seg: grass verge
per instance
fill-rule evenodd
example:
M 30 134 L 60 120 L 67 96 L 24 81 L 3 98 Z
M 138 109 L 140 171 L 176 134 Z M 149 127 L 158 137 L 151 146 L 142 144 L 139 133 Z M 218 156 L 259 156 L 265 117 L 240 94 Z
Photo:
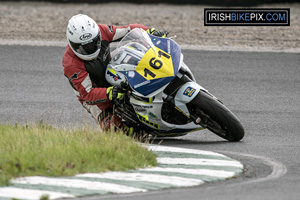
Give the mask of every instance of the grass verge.
M 41 123 L 37 125 L 28 126 L 8 125 L 0 125 L 0 186 L 9 185 L 11 179 L 16 177 L 29 176 L 71 176 L 80 173 L 90 172 L 121 171 L 152 166 L 156 165 L 156 155 L 152 152 L 142 147 L 131 138 L 126 136 L 120 132 L 112 132 L 100 133 L 99 131 L 86 128 L 71 130 L 60 129 Z

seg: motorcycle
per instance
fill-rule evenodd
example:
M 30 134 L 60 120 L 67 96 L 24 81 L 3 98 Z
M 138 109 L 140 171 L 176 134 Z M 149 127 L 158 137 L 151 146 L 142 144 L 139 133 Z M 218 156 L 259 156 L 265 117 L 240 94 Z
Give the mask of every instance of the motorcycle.
M 244 136 L 244 129 L 239 120 L 222 102 L 197 83 L 191 71 L 183 61 L 183 57 L 180 46 L 173 40 L 169 38 L 163 38 L 154 36 L 139 28 L 135 28 L 128 33 L 119 43 L 117 47 L 112 53 L 112 58 L 106 70 L 106 78 L 109 83 L 124 88 L 128 90 L 127 94 L 122 98 L 114 102 L 114 113 L 120 116 L 126 126 L 133 127 L 137 130 L 142 130 L 153 136 L 164 137 L 170 137 L 181 136 L 193 131 L 207 129 L 219 136 L 229 141 L 240 141 Z

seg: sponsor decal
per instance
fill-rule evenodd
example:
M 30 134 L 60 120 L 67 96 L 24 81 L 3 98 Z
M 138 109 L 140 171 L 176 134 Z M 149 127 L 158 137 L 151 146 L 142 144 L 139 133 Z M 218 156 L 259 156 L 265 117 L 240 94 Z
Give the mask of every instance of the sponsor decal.
M 91 33 L 87 33 L 82 35 L 81 35 L 79 39 L 82 40 L 87 40 L 91 38 L 92 36 L 92 34 Z
M 122 63 L 128 63 L 128 62 L 132 57 L 133 56 L 128 55 L 123 59 Z
M 190 116 L 189 116 L 184 112 L 182 110 L 175 106 L 174 108 L 182 114 L 186 116 L 188 118 L 190 118 Z
M 120 57 L 122 55 L 122 51 L 120 51 L 113 57 L 113 61 L 117 61 Z
M 145 112 L 147 110 L 144 108 L 140 107 L 136 107 L 134 108 L 136 112 Z
M 167 43 L 167 48 L 168 54 L 171 54 L 170 45 L 170 40 L 168 40 Z
M 134 88 L 138 88 L 147 84 L 151 82 L 148 80 L 143 82 L 142 82 L 136 85 L 134 85 Z
M 75 72 L 69 79 L 71 81 L 74 79 L 78 79 L 78 77 L 79 73 L 81 73 L 81 71 L 79 72 Z
M 108 101 L 105 99 L 98 99 L 100 100 L 90 101 L 85 101 L 86 103 L 92 105 L 101 103 L 106 102 Z
M 128 76 L 128 77 L 133 78 L 135 76 L 135 72 L 134 71 L 129 71 Z
M 144 123 L 153 127 L 157 129 L 160 129 L 160 125 L 150 121 L 147 119 L 147 116 L 143 116 L 138 114 L 139 113 L 136 113 L 139 120 Z
M 155 119 L 157 119 L 157 117 L 154 113 L 150 112 L 148 113 L 150 114 L 148 114 L 150 118 Z
M 187 87 L 184 92 L 183 94 L 189 97 L 191 97 L 194 93 L 194 92 L 197 90 L 191 87 Z
M 69 27 L 68 30 L 71 35 L 73 35 L 73 33 L 70 29 Z
M 115 74 L 108 69 L 107 71 L 107 75 L 111 76 L 114 80 L 114 81 L 121 80 L 121 77 L 117 74 Z
M 204 25 L 207 26 L 290 26 L 290 8 L 274 8 L 261 9 L 263 8 L 257 9 L 225 9 L 205 8 L 204 11 Z
M 141 105 L 133 103 L 131 104 L 134 105 L 136 107 L 140 107 L 146 109 L 150 109 L 154 107 L 151 105 Z
M 107 25 L 108 28 L 111 33 L 113 33 L 113 29 L 111 25 Z
M 104 62 L 109 54 L 109 48 L 106 48 L 105 53 L 103 55 L 103 60 Z

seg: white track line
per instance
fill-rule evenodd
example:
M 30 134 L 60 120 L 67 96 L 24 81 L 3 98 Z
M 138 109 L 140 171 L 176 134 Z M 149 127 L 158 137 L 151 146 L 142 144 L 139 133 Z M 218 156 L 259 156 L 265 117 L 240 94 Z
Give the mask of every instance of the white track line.
M 201 169 L 194 169 L 176 168 L 168 168 L 154 167 L 152 168 L 140 169 L 140 171 L 157 172 L 164 172 L 179 173 L 197 175 L 202 175 L 215 177 L 222 178 L 228 178 L 233 176 L 237 173 L 228 171 L 221 170 L 217 170 Z
M 280 47 L 259 47 L 233 46 L 209 46 L 195 45 L 185 44 L 181 44 L 181 49 L 192 50 L 211 51 L 225 51 L 246 52 L 268 52 L 279 53 L 277 52 L 286 53 L 300 53 L 300 48 L 286 48 Z
M 148 146 L 145 146 L 150 150 L 155 151 L 170 152 L 181 153 L 185 153 L 201 155 L 216 156 L 223 157 L 227 157 L 225 155 L 209 151 L 198 150 L 192 149 L 188 149 L 173 147 L 161 146 L 152 145 Z
M 238 167 L 243 168 L 243 166 L 240 162 L 236 161 L 225 160 L 207 159 L 188 158 L 170 158 L 164 157 L 162 158 L 158 157 L 157 160 L 159 164 L 166 164 L 185 165 L 200 165 L 217 166 L 221 166 L 228 167 L 226 166 L 234 167 Z
M 98 178 L 102 178 L 118 180 L 133 181 L 141 181 L 159 183 L 168 184 L 176 186 L 193 186 L 205 183 L 202 180 L 187 178 L 173 176 L 169 176 L 152 174 L 133 173 L 119 172 L 109 172 L 107 173 L 98 174 L 96 173 L 88 173 L 76 175 L 76 177 L 81 177 Z
M 277 179 L 285 175 L 288 171 L 285 165 L 279 161 L 275 160 L 275 159 L 263 156 L 250 154 L 233 152 L 226 152 L 224 153 L 229 153 L 235 155 L 251 158 L 249 159 L 259 159 L 259 160 L 272 168 L 272 172 L 268 176 L 262 177 L 258 177 L 253 179 L 242 181 L 244 182 L 232 183 L 225 186 L 229 187 L 234 187 L 237 185 L 257 184 L 261 182 L 268 181 L 275 179 Z
M 68 187 L 75 188 L 80 188 L 92 190 L 98 190 L 110 192 L 115 193 L 121 193 L 142 192 L 146 192 L 147 190 L 139 188 L 131 187 L 117 184 L 100 182 L 94 181 L 88 181 L 76 179 L 51 178 L 35 176 L 31 176 L 33 177 L 29 177 L 19 178 L 12 181 L 14 183 L 28 184 L 32 184 L 36 185 L 38 184 L 51 185 Z
M 39 190 L 25 189 L 10 187 L 0 187 L 0 200 L 1 198 L 1 197 L 18 199 L 22 199 L 39 200 L 41 196 L 46 195 L 50 196 L 49 197 L 49 199 L 66 198 L 72 198 L 76 197 L 74 195 L 57 192 L 47 191 Z
M 293 53 L 300 53 L 300 48 L 289 48 L 267 47 L 251 47 L 229 46 L 206 46 L 198 45 L 184 44 L 180 44 L 181 49 L 190 50 L 212 51 L 224 51 L 224 52 L 228 51 L 245 52 L 274 52 Z M 66 47 L 67 43 L 67 41 L 49 41 L 27 40 L 16 40 L 4 39 L 0 39 L 0 44 L 3 45 L 18 45 L 39 46 L 49 46 Z M 112 43 L 111 47 L 114 47 L 118 46 L 114 43 Z

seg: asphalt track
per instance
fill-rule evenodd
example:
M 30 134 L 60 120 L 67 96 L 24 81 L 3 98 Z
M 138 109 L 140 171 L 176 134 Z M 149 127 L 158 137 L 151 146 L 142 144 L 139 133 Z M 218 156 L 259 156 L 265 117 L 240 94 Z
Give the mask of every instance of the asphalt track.
M 300 53 L 260 52 L 211 51 L 183 50 L 185 62 L 192 70 L 198 82 L 221 100 L 240 118 L 245 128 L 245 137 L 241 142 L 233 143 L 228 142 L 212 134 L 206 130 L 193 133 L 183 137 L 163 139 L 162 145 L 219 152 L 241 161 L 246 167 L 245 175 L 234 179 L 182 189 L 170 189 L 159 191 L 126 195 L 118 195 L 102 196 L 101 199 L 124 199 L 129 200 L 141 199 L 145 200 L 160 199 L 168 200 L 199 199 L 299 199 L 300 165 L 299 157 L 300 153 L 299 137 L 300 101 L 300 72 L 299 65 Z M 60 126 L 78 126 L 82 124 L 95 124 L 80 106 L 62 72 L 61 58 L 64 51 L 63 47 L 0 46 L 0 109 L 0 123 L 25 124 L 41 121 Z M 100 199 L 96 196 L 83 199 Z M 157 143 L 162 141 L 156 139 Z

